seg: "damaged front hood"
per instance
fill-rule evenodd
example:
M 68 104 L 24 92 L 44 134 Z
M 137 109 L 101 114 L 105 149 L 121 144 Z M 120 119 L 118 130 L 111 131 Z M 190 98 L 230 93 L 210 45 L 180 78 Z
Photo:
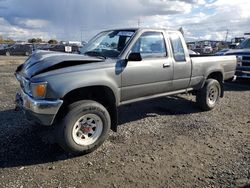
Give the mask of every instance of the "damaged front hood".
M 31 77 L 41 73 L 62 68 L 78 65 L 89 63 L 105 62 L 105 59 L 101 58 L 82 55 L 74 54 L 70 54 L 58 52 L 44 51 L 41 50 L 36 52 L 29 57 L 25 62 L 25 63 L 19 66 L 16 71 L 17 72 L 28 78 L 32 78 Z

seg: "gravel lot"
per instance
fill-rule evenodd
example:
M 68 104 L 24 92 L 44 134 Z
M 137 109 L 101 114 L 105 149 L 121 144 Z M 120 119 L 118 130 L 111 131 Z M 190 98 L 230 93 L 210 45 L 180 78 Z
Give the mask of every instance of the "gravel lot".
M 0 187 L 135 187 L 250 187 L 250 82 L 245 80 L 234 83 L 225 83 L 225 95 L 215 110 L 207 112 L 201 112 L 195 105 L 194 96 L 181 95 L 174 97 L 168 97 L 121 107 L 119 111 L 120 119 L 118 133 L 110 132 L 110 136 L 103 146 L 93 153 L 79 157 L 73 157 L 63 152 L 57 145 L 48 143 L 49 136 L 46 128 L 33 125 L 25 121 L 23 113 L 14 111 L 14 97 L 18 87 L 13 74 L 18 64 L 22 63 L 26 59 L 23 57 L 6 57 L 0 56 L 0 173 Z

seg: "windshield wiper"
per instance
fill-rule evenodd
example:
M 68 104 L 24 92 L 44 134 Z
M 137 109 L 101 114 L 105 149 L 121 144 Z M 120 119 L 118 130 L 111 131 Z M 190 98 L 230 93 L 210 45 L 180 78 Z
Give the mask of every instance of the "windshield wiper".
M 84 53 L 84 55 L 93 56 L 100 57 L 106 59 L 106 55 L 105 57 L 101 52 L 93 51 L 88 51 Z

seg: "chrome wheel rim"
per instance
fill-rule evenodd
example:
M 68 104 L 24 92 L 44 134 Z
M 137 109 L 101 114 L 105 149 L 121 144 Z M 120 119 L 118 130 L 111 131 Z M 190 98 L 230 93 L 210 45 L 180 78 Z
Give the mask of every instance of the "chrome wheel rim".
M 214 105 L 218 99 L 219 95 L 219 91 L 218 87 L 214 86 L 211 86 L 209 90 L 208 97 L 208 102 L 210 105 Z
M 73 127 L 72 133 L 72 137 L 76 144 L 84 146 L 89 145 L 90 145 L 96 142 L 101 135 L 102 133 L 103 127 L 103 123 L 101 119 L 98 115 L 94 114 L 85 114 L 85 115 L 79 118 L 76 122 Z

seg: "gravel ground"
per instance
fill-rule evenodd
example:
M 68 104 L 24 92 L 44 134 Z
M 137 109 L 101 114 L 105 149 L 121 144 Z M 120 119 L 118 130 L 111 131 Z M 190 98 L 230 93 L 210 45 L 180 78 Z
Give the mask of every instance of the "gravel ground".
M 13 74 L 18 64 L 24 61 L 25 57 L 0 57 L 0 168 L 0 187 L 124 187 L 250 187 L 250 81 L 239 81 L 235 83 L 225 83 L 225 96 L 213 111 L 203 112 L 196 107 L 194 96 L 182 95 L 174 97 L 167 97 L 150 101 L 138 103 L 119 108 L 119 124 L 118 133 L 111 132 L 107 141 L 96 151 L 88 155 L 78 157 L 74 157 L 64 153 L 57 145 L 48 143 L 48 132 L 46 128 L 33 125 L 26 121 L 22 113 L 14 111 L 14 97 L 18 87 Z

